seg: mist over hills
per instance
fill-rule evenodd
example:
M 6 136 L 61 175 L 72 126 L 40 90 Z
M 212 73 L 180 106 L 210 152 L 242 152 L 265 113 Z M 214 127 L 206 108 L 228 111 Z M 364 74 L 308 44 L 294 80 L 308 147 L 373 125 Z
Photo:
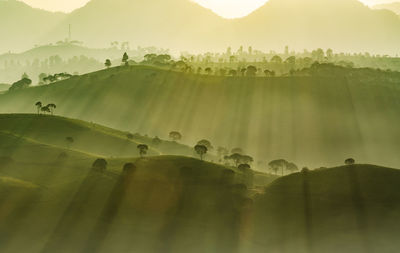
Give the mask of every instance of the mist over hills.
M 32 48 L 35 44 L 40 43 L 41 39 L 40 38 L 46 34 L 57 25 L 60 21 L 66 17 L 66 14 L 62 13 L 54 13 L 43 10 L 33 8 L 22 2 L 14 0 L 0 0 L 0 34 L 1 38 L 0 49 L 0 53 L 4 52 Z
M 106 0 L 93 0 L 84 6 L 67 15 L 49 13 L 33 9 L 21 3 L 13 1 L 1 1 L 0 4 L 8 5 L 12 4 L 20 8 L 8 9 L 11 17 L 20 16 L 22 11 L 26 8 L 47 17 L 46 25 L 35 25 L 37 18 L 32 23 L 26 15 L 17 23 L 29 23 L 29 29 L 18 26 L 12 26 L 10 20 L 3 21 L 4 17 L 0 18 L 1 23 L 6 24 L 7 29 L 11 29 L 25 36 L 11 34 L 0 47 L 0 51 L 17 50 L 31 47 L 35 40 L 31 38 L 31 32 L 44 43 L 65 39 L 69 23 L 73 28 L 73 37 L 92 47 L 106 46 L 112 41 L 129 41 L 135 45 L 150 45 L 177 50 L 191 50 L 195 51 L 222 50 L 229 46 L 250 45 L 265 50 L 271 49 L 278 50 L 286 44 L 297 50 L 320 47 L 331 48 L 337 51 L 365 51 L 384 54 L 397 54 L 397 46 L 400 42 L 400 18 L 392 12 L 384 10 L 373 10 L 356 0 L 308 0 L 304 1 L 284 0 L 272 0 L 248 16 L 240 19 L 228 20 L 217 15 L 210 10 L 187 0 L 150 1 Z

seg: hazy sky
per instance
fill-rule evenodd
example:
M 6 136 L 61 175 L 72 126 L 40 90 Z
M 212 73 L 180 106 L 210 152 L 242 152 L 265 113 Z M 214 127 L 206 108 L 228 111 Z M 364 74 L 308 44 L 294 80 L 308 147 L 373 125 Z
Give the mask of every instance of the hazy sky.
M 246 15 L 266 2 L 268 0 L 194 0 L 206 7 L 212 9 L 216 12 L 222 16 L 227 17 L 235 17 L 242 16 Z M 51 10 L 68 12 L 73 10 L 82 6 L 90 0 L 22 0 L 25 2 L 35 7 Z M 396 0 L 361 0 L 367 4 L 375 4 L 377 3 L 392 2 Z

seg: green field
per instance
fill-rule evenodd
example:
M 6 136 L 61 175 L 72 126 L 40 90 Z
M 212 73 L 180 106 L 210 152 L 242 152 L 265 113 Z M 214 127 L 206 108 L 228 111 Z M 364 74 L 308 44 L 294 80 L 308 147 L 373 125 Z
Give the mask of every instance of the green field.
M 179 130 L 183 135 L 183 143 L 192 146 L 200 139 L 209 139 L 215 146 L 240 147 L 266 166 L 267 162 L 274 159 L 283 158 L 293 161 L 302 166 L 306 165 L 313 167 L 340 165 L 345 158 L 354 157 L 357 161 L 396 167 L 400 164 L 400 159 L 396 152 L 400 147 L 400 136 L 397 128 L 400 96 L 396 76 L 372 70 L 355 72 L 352 76 L 325 74 L 306 76 L 263 78 L 196 75 L 146 66 L 133 66 L 128 68 L 118 67 L 73 78 L 50 85 L 31 88 L 0 95 L 0 112 L 11 113 L 17 112 L 33 114 L 36 110 L 34 104 L 38 101 L 57 104 L 56 114 L 102 124 L 134 133 L 147 134 L 167 139 L 170 131 Z

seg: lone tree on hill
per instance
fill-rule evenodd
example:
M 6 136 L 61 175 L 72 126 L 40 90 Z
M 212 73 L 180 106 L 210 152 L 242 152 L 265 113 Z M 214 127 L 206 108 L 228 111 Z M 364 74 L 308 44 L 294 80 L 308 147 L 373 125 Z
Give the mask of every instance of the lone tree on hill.
M 203 156 L 207 153 L 208 150 L 206 146 L 204 145 L 196 145 L 194 148 L 196 152 L 200 157 L 201 160 L 203 160 Z
M 169 133 L 169 138 L 174 141 L 177 141 L 182 139 L 182 137 L 181 133 L 180 133 L 176 131 L 173 131 Z
M 42 107 L 42 102 L 39 101 L 35 103 L 35 105 L 37 108 L 37 112 L 39 115 Z
M 238 153 L 235 153 L 229 156 L 229 160 L 230 160 L 234 161 L 235 165 L 235 167 L 239 167 L 238 166 L 240 163 L 242 156 L 242 155 Z
M 202 145 L 206 146 L 208 150 L 212 150 L 213 148 L 213 147 L 210 141 L 209 141 L 205 139 L 198 141 L 197 145 Z
M 127 133 L 126 136 L 128 140 L 133 140 L 134 139 L 134 135 L 131 133 Z
M 106 160 L 104 159 L 98 158 L 100 159 L 96 159 L 92 165 L 92 169 L 94 169 L 98 171 L 102 172 L 106 171 L 107 167 L 108 164 Z
M 122 61 L 127 67 L 129 65 L 128 60 L 129 62 L 129 57 L 127 53 L 125 52 L 122 59 Z
M 348 158 L 350 159 L 346 159 L 345 162 L 346 165 L 354 165 L 355 164 L 355 160 L 352 158 Z
M 67 145 L 68 149 L 70 149 L 70 147 L 74 142 L 74 138 L 72 137 L 67 137 L 65 138 Z
M 142 157 L 147 154 L 149 148 L 148 147 L 146 144 L 139 144 L 137 147 L 139 151 L 140 156 Z
M 111 61 L 109 60 L 111 59 L 106 59 L 105 64 L 105 66 L 107 69 L 111 67 L 112 65 Z

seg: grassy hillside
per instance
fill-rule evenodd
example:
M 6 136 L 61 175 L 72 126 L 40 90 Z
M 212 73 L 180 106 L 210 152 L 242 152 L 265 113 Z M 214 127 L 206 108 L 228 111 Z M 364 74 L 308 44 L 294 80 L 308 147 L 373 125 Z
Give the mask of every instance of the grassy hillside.
M 8 90 L 10 86 L 8 84 L 0 83 L 0 92 L 7 91 Z
M 190 158 L 166 156 L 137 159 L 123 159 L 109 160 L 109 167 L 106 172 L 101 172 L 84 167 L 64 169 L 59 167 L 46 172 L 42 169 L 35 171 L 48 179 L 39 181 L 42 189 L 35 195 L 14 192 L 1 200 L 0 211 L 0 251 L 5 252 L 21 252 L 29 249 L 29 252 L 96 252 L 100 251 L 111 252 L 135 251 L 144 252 L 200 252 L 209 251 L 228 252 L 235 248 L 236 240 L 242 222 L 240 216 L 250 202 L 250 193 L 246 189 L 247 176 L 239 171 Z M 122 166 L 127 162 L 132 162 L 135 167 L 122 173 Z M 30 182 L 38 183 L 38 179 L 31 179 Z M 10 170 L 2 173 L 16 173 Z M 24 245 L 19 242 L 25 237 L 24 241 Z M 186 243 L 193 246 L 187 249 Z M 220 240 L 221 234 L 226 239 Z
M 393 166 L 400 165 L 400 160 L 396 152 L 400 147 L 400 135 L 397 128 L 400 94 L 395 79 L 383 77 L 387 74 L 379 72 L 378 78 L 362 78 L 362 82 L 357 76 L 373 76 L 375 72 L 371 70 L 360 72 L 356 77 L 340 75 L 319 75 L 313 76 L 264 78 L 211 76 L 188 74 L 144 66 L 136 66 L 128 68 L 119 67 L 92 73 L 47 86 L 37 87 L 0 95 L 0 112 L 35 112 L 35 103 L 40 100 L 44 103 L 53 102 L 57 104 L 56 114 L 100 123 L 118 129 L 122 129 L 167 139 L 170 131 L 177 130 L 183 134 L 183 143 L 193 146 L 199 139 L 209 138 L 214 146 L 240 147 L 264 163 L 273 159 L 285 158 L 301 165 L 316 166 L 330 166 L 341 164 L 345 158 L 353 157 L 358 161 Z
M 150 148 L 148 153 L 151 155 L 170 154 L 192 155 L 193 151 L 191 147 L 184 146 L 174 142 L 163 141 L 158 145 L 152 144 L 152 138 L 139 135 L 133 135 L 131 140 L 127 136 L 128 132 L 123 132 L 92 123 L 60 117 L 52 116 L 29 114 L 2 114 L 0 117 L 0 133 L 8 133 L 21 138 L 29 139 L 40 144 L 44 144 L 89 154 L 92 156 L 115 157 L 126 157 L 139 156 L 137 145 L 142 143 L 148 144 Z M 70 143 L 65 139 L 68 137 L 72 137 L 74 141 Z
M 400 171 L 393 169 L 368 165 L 354 165 L 328 169 L 298 173 L 277 180 L 266 188 L 266 192 L 255 199 L 255 208 L 256 212 L 254 218 L 257 222 L 251 242 L 255 252 L 260 251 L 264 247 L 270 247 L 273 252 L 389 252 L 394 252 L 400 246 L 394 235 L 399 232 L 400 196 L 399 186 L 400 178 Z

